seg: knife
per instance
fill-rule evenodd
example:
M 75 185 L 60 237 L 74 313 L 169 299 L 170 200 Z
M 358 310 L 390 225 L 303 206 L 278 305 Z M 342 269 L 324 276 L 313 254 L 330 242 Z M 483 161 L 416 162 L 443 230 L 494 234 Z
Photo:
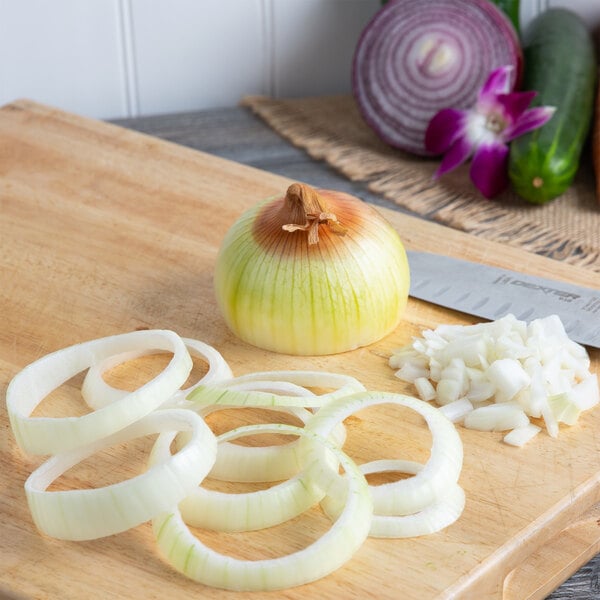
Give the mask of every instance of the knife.
M 410 296 L 442 306 L 487 319 L 494 320 L 511 313 L 520 320 L 528 321 L 555 314 L 560 317 L 570 338 L 582 344 L 600 348 L 600 290 L 562 282 L 483 264 L 427 252 L 407 251 L 411 277 Z

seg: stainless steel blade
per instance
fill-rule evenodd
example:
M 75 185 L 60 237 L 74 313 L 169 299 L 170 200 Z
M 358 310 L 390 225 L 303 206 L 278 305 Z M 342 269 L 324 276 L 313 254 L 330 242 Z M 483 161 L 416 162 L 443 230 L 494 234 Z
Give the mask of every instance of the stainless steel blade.
M 473 315 L 494 320 L 512 312 L 518 319 L 526 321 L 555 314 L 560 317 L 570 338 L 582 344 L 600 348 L 600 290 L 579 286 L 456 258 L 426 252 L 408 251 L 411 279 L 410 296 Z

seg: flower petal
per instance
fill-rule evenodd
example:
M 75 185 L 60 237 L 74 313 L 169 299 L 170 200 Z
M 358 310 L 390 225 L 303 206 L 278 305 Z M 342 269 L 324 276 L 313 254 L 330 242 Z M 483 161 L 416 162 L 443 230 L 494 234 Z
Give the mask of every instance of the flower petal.
M 479 92 L 478 101 L 484 104 L 492 103 L 493 105 L 496 101 L 496 96 L 499 94 L 506 94 L 510 92 L 511 86 L 511 74 L 514 68 L 510 65 L 506 65 L 493 70 Z
M 515 92 L 507 94 L 499 94 L 497 97 L 498 104 L 503 107 L 505 117 L 513 124 L 517 121 L 526 110 L 537 93 L 536 91 L 526 91 L 524 92 Z
M 429 123 L 428 127 L 425 134 L 425 146 L 428 152 L 435 154 L 442 154 L 446 152 L 458 138 L 464 134 L 466 119 L 466 112 L 454 109 L 444 109 L 435 114 Z
M 482 144 L 476 151 L 471 164 L 470 171 L 470 177 L 475 185 L 486 198 L 491 198 L 500 192 L 508 185 L 507 164 L 509 149 L 503 144 Z
M 468 159 L 473 149 L 473 145 L 464 137 L 459 137 L 444 156 L 439 167 L 434 175 L 434 179 L 458 167 Z
M 556 109 L 555 107 L 538 107 L 527 110 L 514 124 L 506 128 L 504 132 L 504 139 L 507 142 L 526 133 L 542 126 L 552 117 Z

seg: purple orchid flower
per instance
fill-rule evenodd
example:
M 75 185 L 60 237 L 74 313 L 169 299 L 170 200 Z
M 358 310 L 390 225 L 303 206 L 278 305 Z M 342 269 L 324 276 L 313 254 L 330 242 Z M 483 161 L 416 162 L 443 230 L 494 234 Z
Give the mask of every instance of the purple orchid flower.
M 508 144 L 511 140 L 525 133 L 540 127 L 549 120 L 555 111 L 554 107 L 539 107 L 527 109 L 537 92 L 533 91 L 519 92 L 510 92 L 512 66 L 503 66 L 493 71 L 481 89 L 475 106 L 473 110 L 442 109 L 430 121 L 425 137 L 426 148 L 431 153 L 444 155 L 440 165 L 434 176 L 436 178 L 456 168 L 472 157 L 470 176 L 475 185 L 485 197 L 491 198 L 503 190 L 508 184 L 507 165 L 509 149 Z

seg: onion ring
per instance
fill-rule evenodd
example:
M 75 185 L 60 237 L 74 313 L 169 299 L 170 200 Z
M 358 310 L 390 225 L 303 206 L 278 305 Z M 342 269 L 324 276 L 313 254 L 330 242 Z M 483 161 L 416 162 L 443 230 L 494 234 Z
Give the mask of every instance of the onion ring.
M 297 474 L 299 467 L 296 449 L 297 441 L 282 445 L 250 447 L 223 441 L 220 445 L 215 464 L 209 475 L 213 479 L 236 482 L 273 482 L 287 479 Z M 260 391 L 304 397 L 316 395 L 308 389 L 286 381 L 257 381 L 226 384 L 229 389 Z M 305 424 L 314 414 L 303 407 L 268 406 L 268 410 L 282 411 L 293 415 Z M 334 430 L 331 437 L 337 445 L 342 446 L 346 435 L 344 424 L 340 424 Z M 232 407 L 218 405 L 201 408 L 198 412 L 203 416 Z
M 371 537 L 398 538 L 414 537 L 432 534 L 446 528 L 457 520 L 463 512 L 465 501 L 465 495 L 463 489 L 457 484 L 450 484 L 441 496 L 427 507 L 414 514 L 398 516 L 390 516 L 374 514 L 369 535 Z M 424 467 L 420 463 L 402 460 L 376 460 L 358 466 L 364 475 L 381 472 L 397 472 L 415 474 Z M 332 496 L 326 496 L 321 502 L 321 506 L 330 518 L 337 518 L 341 508 L 340 503 Z
M 179 502 L 193 490 L 210 470 L 216 455 L 216 438 L 201 418 L 190 410 L 166 409 L 153 412 L 128 427 L 85 446 L 51 457 L 33 472 L 25 482 L 25 490 L 30 510 L 37 528 L 42 532 L 55 538 L 67 540 L 88 540 L 115 534 L 134 527 L 155 517 Z M 102 449 L 138 437 L 158 432 L 175 430 L 191 430 L 192 434 L 187 444 L 179 451 L 161 461 L 154 461 L 153 466 L 145 472 L 130 479 L 104 487 L 93 489 L 54 491 L 46 491 L 48 486 L 68 469 Z
M 430 455 L 422 470 L 409 479 L 369 487 L 373 500 L 375 515 L 408 515 L 423 509 L 435 502 L 448 486 L 457 483 L 462 468 L 463 454 L 462 443 L 454 425 L 436 408 L 415 398 L 399 394 L 384 392 L 364 392 L 340 399 L 322 408 L 306 425 L 306 429 L 324 437 L 328 436 L 335 425 L 360 409 L 379 404 L 393 404 L 407 407 L 415 411 L 425 418 L 433 439 Z
M 323 498 L 324 493 L 311 479 L 311 468 L 302 468 L 302 458 L 295 455 L 296 470 L 301 469 L 298 473 L 278 484 L 268 488 L 246 493 L 228 493 L 211 490 L 198 486 L 178 505 L 184 522 L 191 526 L 220 531 L 248 531 L 261 529 L 282 523 L 304 512 Z M 217 437 L 218 446 L 217 457 L 222 445 L 240 437 L 248 435 L 248 427 L 252 427 L 254 433 L 268 432 L 289 434 L 288 425 L 278 424 L 264 424 L 236 428 Z M 300 446 L 296 443 L 291 449 L 297 454 Z
M 53 454 L 82 446 L 111 434 L 135 422 L 160 406 L 185 382 L 192 368 L 192 361 L 181 338 L 174 332 L 167 330 L 144 330 L 106 337 L 78 344 L 53 352 L 28 365 L 13 378 L 8 387 L 6 395 L 7 408 L 13 433 L 20 448 L 32 454 Z M 174 353 L 167 367 L 157 376 L 133 392 L 128 393 L 119 400 L 96 411 L 79 417 L 30 417 L 34 410 L 47 395 L 74 376 L 89 367 L 114 355 L 138 350 L 140 346 L 168 351 Z
M 96 410 L 123 398 L 129 392 L 109 385 L 103 378 L 103 373 L 127 361 L 151 354 L 156 353 L 154 349 L 142 349 L 109 357 L 100 363 L 91 366 L 87 373 L 82 386 L 81 393 L 88 406 Z M 199 385 L 212 383 L 222 380 L 227 380 L 233 377 L 231 369 L 221 354 L 213 347 L 201 341 L 187 338 L 182 339 L 190 355 L 202 358 L 208 363 L 208 370 L 198 382 L 186 388 L 178 390 L 167 401 L 169 406 L 177 407 L 178 403 L 185 399 L 188 394 Z
M 370 528 L 372 512 L 372 504 L 365 478 L 353 461 L 331 442 L 303 429 L 283 424 L 272 430 L 281 433 L 287 432 L 291 435 L 299 435 L 310 439 L 305 458 L 315 482 L 325 488 L 337 472 L 332 470 L 331 465 L 323 461 L 321 446 L 334 454 L 345 470 L 348 484 L 347 502 L 339 517 L 329 530 L 315 542 L 303 549 L 274 559 L 243 560 L 225 556 L 206 546 L 193 535 L 183 520 L 178 508 L 153 519 L 153 528 L 158 546 L 173 567 L 195 581 L 218 588 L 241 591 L 267 591 L 300 585 L 320 578 L 334 571 L 351 558 L 367 537 Z M 264 433 L 270 432 L 268 426 L 249 426 L 237 429 L 238 435 L 255 433 L 258 427 Z M 168 448 L 169 443 L 161 443 L 162 448 Z
M 252 406 L 256 407 L 281 406 L 300 406 L 314 408 L 321 407 L 336 399 L 354 393 L 365 390 L 365 386 L 355 378 L 349 375 L 315 371 L 270 371 L 253 373 L 237 377 L 227 382 L 222 382 L 209 386 L 200 386 L 187 396 L 189 401 L 202 405 Z M 306 398 L 288 395 L 280 395 L 258 391 L 246 391 L 230 389 L 230 384 L 250 382 L 259 380 L 270 380 L 287 381 L 301 386 L 312 387 L 335 388 L 333 391 Z

